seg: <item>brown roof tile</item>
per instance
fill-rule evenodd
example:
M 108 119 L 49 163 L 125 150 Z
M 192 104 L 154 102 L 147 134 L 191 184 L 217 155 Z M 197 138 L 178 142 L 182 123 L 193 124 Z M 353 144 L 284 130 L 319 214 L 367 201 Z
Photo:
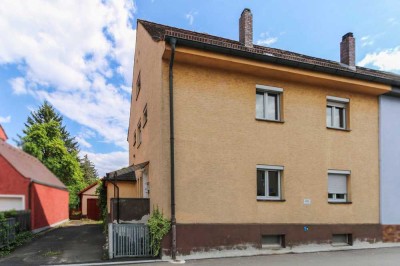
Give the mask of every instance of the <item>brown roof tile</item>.
M 4 157 L 21 175 L 32 180 L 37 183 L 57 188 L 66 189 L 66 186 L 45 166 L 36 158 L 9 144 L 1 140 L 0 141 L 0 155 Z
M 243 45 L 237 41 L 206 34 L 168 26 L 142 20 L 138 20 L 138 23 L 142 24 L 146 30 L 152 37 L 155 41 L 162 41 L 168 36 L 209 45 L 221 47 L 258 55 L 266 55 L 294 62 L 293 66 L 296 66 L 296 63 L 302 63 L 332 69 L 332 75 L 335 71 L 339 71 L 345 75 L 352 76 L 356 74 L 361 74 L 375 78 L 389 80 L 396 84 L 400 84 L 400 76 L 392 73 L 361 67 L 356 67 L 356 69 L 352 69 L 348 66 L 335 61 L 328 60 L 309 56 L 274 48 L 255 45 L 251 48 Z

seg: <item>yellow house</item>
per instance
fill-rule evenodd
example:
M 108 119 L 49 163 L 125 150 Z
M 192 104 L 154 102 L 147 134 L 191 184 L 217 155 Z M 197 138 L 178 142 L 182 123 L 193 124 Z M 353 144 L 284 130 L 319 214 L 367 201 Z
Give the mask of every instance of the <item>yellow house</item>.
M 344 35 L 341 44 L 341 63 L 252 44 L 252 15 L 250 9 L 244 9 L 239 20 L 239 42 L 209 35 L 138 20 L 134 74 L 128 136 L 130 165 L 149 163 L 143 170 L 144 182 L 138 188 L 141 194 L 150 198 L 150 207 L 158 206 L 173 223 L 172 231 L 164 250 L 171 251 L 173 256 L 199 250 L 228 248 L 290 246 L 308 243 L 352 244 L 354 240 L 374 242 L 381 239 L 379 211 L 378 96 L 391 90 L 391 82 L 399 76 L 355 66 L 355 39 L 351 33 Z

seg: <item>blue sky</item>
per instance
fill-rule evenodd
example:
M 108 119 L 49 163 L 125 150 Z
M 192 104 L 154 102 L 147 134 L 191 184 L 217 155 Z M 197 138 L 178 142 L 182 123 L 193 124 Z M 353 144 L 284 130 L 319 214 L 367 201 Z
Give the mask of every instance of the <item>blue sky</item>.
M 3 0 L 0 9 L 0 31 L 3 37 L 0 43 L 0 122 L 10 138 L 10 144 L 20 134 L 30 111 L 36 108 L 46 99 L 64 116 L 67 129 L 77 137 L 83 154 L 88 154 L 101 174 L 128 164 L 128 145 L 126 141 L 130 103 L 130 92 L 136 35 L 136 18 L 238 40 L 238 20 L 241 12 L 246 6 L 252 10 L 254 27 L 254 43 L 287 50 L 322 58 L 338 61 L 341 36 L 348 32 L 353 32 L 356 39 L 356 60 L 358 65 L 391 72 L 400 73 L 400 2 L 395 0 L 367 1 L 355 0 L 351 1 L 283 0 L 254 1 L 246 0 L 235 1 L 223 0 L 206 1 L 184 0 L 149 0 L 127 1 L 123 0 L 107 1 L 98 0 L 84 1 L 49 1 L 37 0 L 27 1 Z

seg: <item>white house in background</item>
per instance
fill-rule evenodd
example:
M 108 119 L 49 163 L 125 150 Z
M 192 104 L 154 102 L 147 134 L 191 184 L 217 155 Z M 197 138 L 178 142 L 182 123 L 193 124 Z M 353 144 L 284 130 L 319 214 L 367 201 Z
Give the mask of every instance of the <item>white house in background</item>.
M 99 183 L 96 181 L 84 189 L 79 192 L 78 195 L 80 199 L 80 208 L 82 213 L 82 217 L 88 218 L 94 220 L 99 220 L 100 218 L 100 211 L 98 203 L 98 196 L 96 193 L 97 188 L 99 187 Z
M 381 201 L 380 199 L 381 221 L 383 228 L 383 240 L 390 242 L 400 242 L 400 162 L 400 87 L 393 87 L 391 92 L 385 95 L 380 96 L 380 178 L 381 180 L 380 189 Z

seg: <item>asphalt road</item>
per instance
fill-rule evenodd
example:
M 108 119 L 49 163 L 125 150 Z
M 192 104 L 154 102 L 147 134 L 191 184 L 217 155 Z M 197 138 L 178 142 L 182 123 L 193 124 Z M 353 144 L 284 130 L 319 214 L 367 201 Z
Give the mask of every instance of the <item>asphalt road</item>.
M 382 248 L 378 249 L 358 250 L 329 252 L 309 253 L 297 254 L 271 255 L 235 258 L 215 259 L 199 260 L 187 261 L 182 265 L 205 266 L 270 266 L 339 266 L 400 266 L 400 248 Z M 145 266 L 162 266 L 173 265 L 168 263 L 146 263 Z
M 57 228 L 43 234 L 32 241 L 13 251 L 11 254 L 0 260 L 0 265 L 5 265 L 9 266 L 18 265 L 37 265 L 79 263 L 88 262 L 101 261 L 103 254 L 103 246 L 106 241 L 102 232 L 102 225 L 98 224 L 87 224 L 79 222 L 73 222 L 64 227 Z

